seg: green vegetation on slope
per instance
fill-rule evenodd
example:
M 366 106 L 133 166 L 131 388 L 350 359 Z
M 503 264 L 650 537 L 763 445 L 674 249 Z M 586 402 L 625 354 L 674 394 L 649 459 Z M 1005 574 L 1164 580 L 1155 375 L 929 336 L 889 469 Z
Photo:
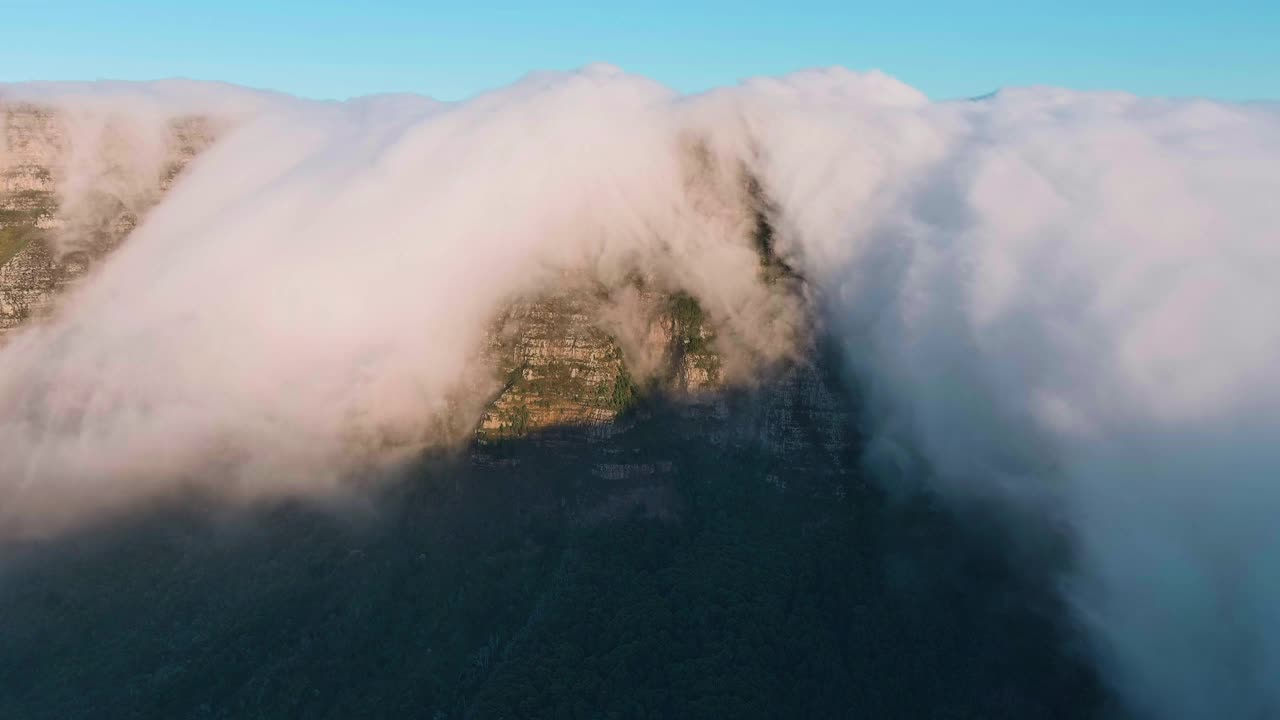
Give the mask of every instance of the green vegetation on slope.
M 4 207 L 0 209 L 0 267 L 4 266 L 7 262 L 40 237 L 42 232 L 37 226 L 37 222 L 53 214 L 57 201 L 51 193 L 32 189 L 4 194 L 3 200 Z
M 28 225 L 17 225 L 0 227 L 0 267 L 4 266 L 11 259 L 28 246 L 41 233 L 38 229 Z
M 711 352 L 710 341 L 705 325 L 706 315 L 697 299 L 685 292 L 678 292 L 671 295 L 667 303 L 668 311 L 673 321 L 675 338 L 685 354 L 697 354 Z
M 616 375 L 610 400 L 610 407 L 621 416 L 633 407 L 639 399 L 639 389 L 632 378 L 625 365 L 621 365 Z
M 753 211 L 754 227 L 752 234 L 752 239 L 760 264 L 760 277 L 765 284 L 774 285 L 781 281 L 799 279 L 799 274 L 777 254 L 775 230 L 770 216 L 776 216 L 776 209 L 756 176 L 747 176 L 747 194 Z

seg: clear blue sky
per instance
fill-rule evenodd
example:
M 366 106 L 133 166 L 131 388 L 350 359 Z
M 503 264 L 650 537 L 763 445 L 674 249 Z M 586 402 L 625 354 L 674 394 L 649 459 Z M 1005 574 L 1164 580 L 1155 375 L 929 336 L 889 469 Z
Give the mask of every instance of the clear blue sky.
M 222 80 L 327 99 L 385 91 L 414 91 L 449 100 L 514 80 L 528 70 L 570 68 L 596 61 L 610 62 L 689 92 L 751 76 L 835 64 L 857 69 L 879 68 L 938 98 L 969 96 L 1012 85 L 1051 84 L 1086 89 L 1121 89 L 1143 94 L 1198 95 L 1229 99 L 1280 98 L 1280 0 L 1053 2 L 907 0 L 903 2 L 694 2 L 634 2 L 621 9 L 608 9 L 612 3 L 551 0 L 440 3 L 235 0 L 209 2 L 138 0 L 0 0 L 0 80 L 188 77 Z

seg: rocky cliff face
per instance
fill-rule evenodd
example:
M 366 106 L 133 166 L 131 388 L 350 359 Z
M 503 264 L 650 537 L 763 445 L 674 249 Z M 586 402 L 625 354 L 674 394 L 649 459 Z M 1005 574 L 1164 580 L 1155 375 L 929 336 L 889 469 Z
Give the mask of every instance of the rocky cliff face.
M 481 447 L 500 445 L 504 439 L 564 430 L 589 442 L 604 442 L 630 429 L 636 419 L 650 415 L 655 404 L 672 409 L 710 443 L 729 447 L 755 443 L 819 471 L 844 469 L 851 444 L 848 434 L 853 422 L 846 397 L 825 356 L 817 347 L 788 363 L 758 370 L 755 376 L 731 381 L 722 376 L 716 337 L 695 300 L 684 294 L 646 293 L 641 318 L 646 322 L 636 351 L 649 359 L 647 372 L 639 375 L 600 315 L 605 299 L 582 290 L 566 290 L 511 307 L 490 337 L 490 356 L 505 384 L 488 408 L 476 433 Z
M 677 458 L 638 439 L 660 414 L 665 428 L 729 454 L 757 453 L 763 479 L 783 489 L 805 477 L 813 492 L 842 492 L 839 478 L 849 477 L 856 443 L 847 396 L 824 354 L 814 346 L 784 363 L 765 364 L 727 379 L 716 329 L 695 298 L 638 276 L 626 289 L 628 313 L 619 321 L 617 292 L 583 277 L 566 277 L 562 286 L 540 296 L 516 301 L 493 323 L 483 360 L 492 367 L 496 387 L 474 432 L 470 459 L 480 468 L 513 468 L 525 460 L 511 448 L 545 448 L 586 463 L 598 481 L 626 485 L 591 514 L 620 512 L 649 500 L 677 470 Z M 72 153 L 71 133 L 56 114 L 29 104 L 4 108 L 3 192 L 0 196 L 0 344 L 5 332 L 52 310 L 59 295 L 122 242 L 193 157 L 215 139 L 209 123 L 199 118 L 185 118 L 168 124 L 167 153 L 151 181 L 122 193 L 109 157 L 98 166 L 102 181 L 72 198 L 63 179 Z M 762 277 L 787 293 L 787 268 L 769 262 L 768 224 L 761 223 Z
M 66 282 L 64 274 L 50 252 L 45 238 L 46 232 L 54 226 L 57 204 L 52 171 L 56 149 L 65 143 L 51 113 L 29 106 L 6 108 L 4 115 L 5 166 L 0 174 L 3 190 L 0 196 L 0 336 L 48 306 L 53 290 Z
M 76 146 L 64 118 L 47 109 L 27 104 L 0 106 L 4 144 L 0 146 L 0 343 L 8 330 L 52 310 L 56 296 L 86 273 L 91 264 L 116 248 L 197 154 L 212 143 L 215 135 L 207 120 L 197 117 L 180 118 L 169 123 L 164 155 L 152 178 L 141 185 L 119 186 L 119 158 L 105 152 L 100 157 Z M 97 177 L 88 187 L 71 190 L 64 181 L 73 157 Z M 93 130 L 108 148 L 120 130 L 107 123 Z
M 588 469 L 599 491 L 579 509 L 583 522 L 638 512 L 668 519 L 680 514 L 665 498 L 675 497 L 674 483 L 689 472 L 671 446 L 698 447 L 736 463 L 749 458 L 754 476 L 779 490 L 816 498 L 841 499 L 859 479 L 856 456 L 860 443 L 851 402 L 828 354 L 816 347 L 785 364 L 759 369 L 755 376 L 731 381 L 723 376 L 715 337 L 694 299 L 684 294 L 646 293 L 641 317 L 647 321 L 631 354 L 642 354 L 649 362 L 632 362 L 609 328 L 603 291 L 568 289 L 512 306 L 490 334 L 489 357 L 503 382 L 477 427 L 470 462 L 486 470 L 512 471 L 531 461 L 530 448 L 553 453 L 568 475 Z

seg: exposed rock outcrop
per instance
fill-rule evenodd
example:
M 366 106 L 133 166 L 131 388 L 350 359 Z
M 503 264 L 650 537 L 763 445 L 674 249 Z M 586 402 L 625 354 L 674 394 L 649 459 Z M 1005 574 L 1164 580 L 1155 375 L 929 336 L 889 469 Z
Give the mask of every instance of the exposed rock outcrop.
M 628 488 L 585 516 L 602 517 L 617 513 L 624 497 L 646 506 L 664 495 L 663 483 L 678 473 L 678 459 L 639 442 L 632 431 L 656 413 L 679 420 L 676 431 L 727 453 L 756 453 L 765 478 L 783 489 L 800 479 L 849 477 L 855 441 L 847 396 L 820 349 L 808 338 L 787 362 L 766 364 L 726 377 L 722 339 L 695 297 L 638 275 L 624 288 L 606 288 L 586 276 L 566 276 L 562 285 L 534 298 L 517 299 L 493 322 L 483 360 L 493 369 L 497 388 L 474 431 L 471 460 L 478 467 L 511 468 L 523 462 L 510 448 L 536 446 L 580 459 L 600 483 Z M 182 118 L 168 124 L 167 152 L 152 181 L 124 196 L 105 174 L 102 188 L 79 188 L 81 195 L 69 201 L 62 179 L 71 160 L 70 133 L 56 114 L 27 104 L 4 108 L 3 192 L 0 196 L 0 344 L 5 332 L 51 311 L 58 296 L 122 241 L 195 156 L 214 141 L 213 125 L 200 118 Z M 796 293 L 797 276 L 773 255 L 771 228 L 764 216 L 767 205 L 758 186 L 748 182 L 744 190 L 749 206 L 758 208 L 756 240 L 761 259 L 761 282 L 780 293 Z M 839 492 L 840 484 L 823 481 L 813 491 Z M 619 313 L 619 292 L 627 294 L 626 313 Z M 668 507 L 657 514 L 668 518 L 675 513 Z
M 91 157 L 99 148 L 74 148 L 68 126 L 56 112 L 28 104 L 0 106 L 4 144 L 0 146 L 0 343 L 6 333 L 31 318 L 49 313 L 62 290 L 84 275 L 93 263 L 118 246 L 197 154 L 213 143 L 216 135 L 207 118 L 183 117 L 169 122 L 164 154 L 151 180 L 139 186 L 114 182 L 120 171 L 113 156 Z M 99 176 L 100 181 L 77 189 L 73 198 L 65 180 L 73 158 Z M 109 123 L 95 130 L 109 146 L 113 130 Z

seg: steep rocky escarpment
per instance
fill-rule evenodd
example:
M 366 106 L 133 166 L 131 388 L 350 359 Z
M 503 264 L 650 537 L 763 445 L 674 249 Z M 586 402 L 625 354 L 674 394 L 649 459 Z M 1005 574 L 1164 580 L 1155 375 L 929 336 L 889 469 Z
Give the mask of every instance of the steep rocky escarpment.
M 197 154 L 214 142 L 215 133 L 207 118 L 185 117 L 168 122 L 159 160 L 140 181 L 129 164 L 131 151 L 126 131 L 106 121 L 93 127 L 89 138 L 71 130 L 65 117 L 51 110 L 30 104 L 0 104 L 2 143 L 0 147 L 0 343 L 8 330 L 52 310 L 58 295 L 124 239 Z M 73 167 L 79 176 L 74 186 L 67 179 Z
M 671 495 L 674 480 L 693 471 L 682 462 L 677 443 L 693 443 L 725 457 L 751 458 L 752 481 L 814 497 L 838 498 L 862 482 L 855 457 L 860 446 L 854 409 L 831 353 L 817 346 L 787 362 L 759 368 L 752 377 L 729 380 L 723 376 L 715 332 L 696 300 L 685 294 L 648 293 L 641 304 L 639 346 L 630 348 L 630 355 L 643 354 L 645 362 L 629 362 L 628 352 L 608 330 L 607 298 L 599 291 L 579 289 L 559 292 L 511 307 L 490 336 L 489 354 L 503 382 L 477 428 L 469 458 L 478 467 L 513 471 L 551 452 L 562 462 L 579 462 L 589 469 L 597 505 L 582 508 L 583 517 L 622 516 L 635 507 L 671 520 L 679 512 L 652 499 Z

